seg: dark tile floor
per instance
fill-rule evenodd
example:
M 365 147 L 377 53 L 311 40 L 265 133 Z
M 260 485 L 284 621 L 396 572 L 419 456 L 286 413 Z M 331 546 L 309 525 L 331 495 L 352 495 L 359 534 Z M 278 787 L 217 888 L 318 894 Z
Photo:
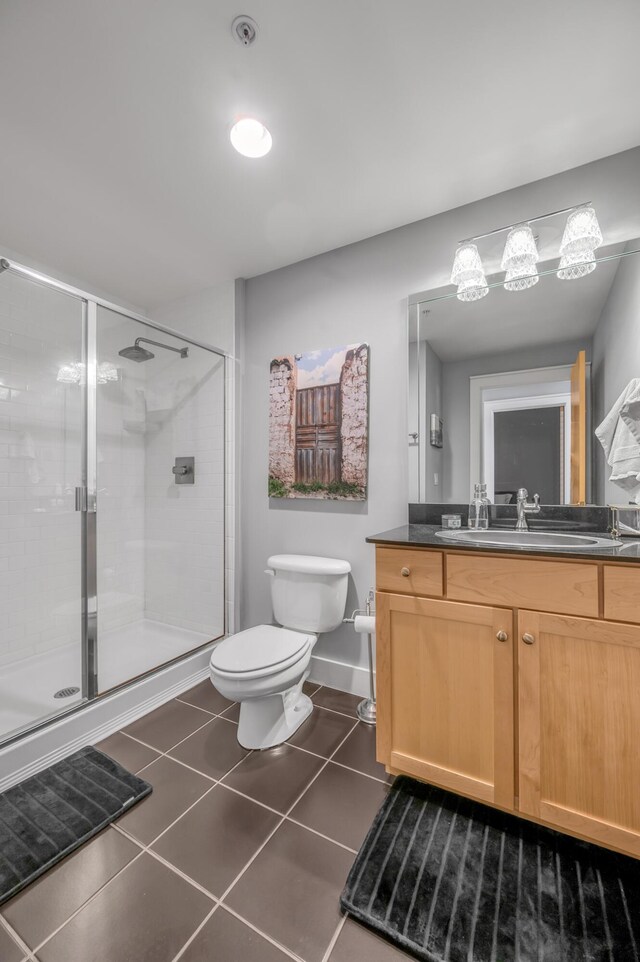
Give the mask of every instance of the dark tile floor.
M 386 792 L 389 778 L 375 759 L 375 731 L 356 720 L 357 697 L 314 685 L 305 686 L 317 707 L 288 744 L 265 752 L 246 752 L 236 740 L 238 707 L 220 696 L 207 680 L 103 741 L 99 747 L 153 784 L 154 792 L 123 817 L 0 909 L 0 962 L 222 962 L 284 962 L 291 958 L 308 962 L 400 962 L 408 956 L 340 914 L 338 900 L 353 859 Z

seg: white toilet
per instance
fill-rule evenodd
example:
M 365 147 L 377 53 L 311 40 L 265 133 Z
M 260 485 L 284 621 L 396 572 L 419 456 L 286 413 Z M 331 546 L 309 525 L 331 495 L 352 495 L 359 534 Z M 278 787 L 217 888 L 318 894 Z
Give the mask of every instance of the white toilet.
M 311 653 L 319 634 L 336 629 L 344 617 L 350 564 L 344 560 L 300 555 L 274 555 L 268 559 L 266 574 L 270 576 L 273 612 L 281 627 L 262 625 L 245 630 L 223 640 L 213 651 L 210 662 L 211 683 L 226 698 L 240 703 L 238 740 L 243 747 L 250 749 L 266 749 L 280 744 L 290 737 L 311 713 L 313 706 L 310 698 L 301 691 L 308 674 Z

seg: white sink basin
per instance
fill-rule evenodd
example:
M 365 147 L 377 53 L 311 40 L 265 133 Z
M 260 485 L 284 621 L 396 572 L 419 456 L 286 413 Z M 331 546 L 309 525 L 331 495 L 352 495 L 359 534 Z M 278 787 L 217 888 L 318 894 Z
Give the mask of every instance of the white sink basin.
M 436 532 L 436 536 L 448 541 L 478 545 L 547 548 L 551 550 L 558 550 L 576 548 L 585 548 L 589 550 L 621 546 L 622 542 L 611 537 L 598 535 L 586 534 L 559 533 L 494 529 L 483 530 L 463 529 L 445 529 Z

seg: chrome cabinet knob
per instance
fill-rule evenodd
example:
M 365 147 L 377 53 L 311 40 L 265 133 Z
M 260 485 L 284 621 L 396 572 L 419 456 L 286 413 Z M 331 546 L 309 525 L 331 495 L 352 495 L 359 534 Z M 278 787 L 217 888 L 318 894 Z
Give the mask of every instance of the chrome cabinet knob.
M 528 633 L 524 633 L 522 637 L 522 640 L 525 644 L 529 645 L 533 645 L 535 641 L 535 637 L 532 634 Z
M 401 570 L 401 575 L 406 578 L 410 576 L 410 569 L 407 567 L 402 567 Z
M 508 635 L 506 631 L 502 630 L 500 630 L 499 632 L 498 630 L 496 637 L 498 641 L 503 642 L 509 641 L 508 640 Z

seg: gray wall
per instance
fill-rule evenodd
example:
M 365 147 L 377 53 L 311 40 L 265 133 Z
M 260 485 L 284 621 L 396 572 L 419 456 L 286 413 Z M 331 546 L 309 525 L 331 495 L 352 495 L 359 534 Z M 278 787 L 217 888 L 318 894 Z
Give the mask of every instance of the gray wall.
M 268 584 L 263 572 L 268 554 L 281 551 L 314 553 L 349 558 L 354 571 L 348 606 L 361 602 L 374 581 L 374 550 L 364 542 L 367 536 L 407 521 L 407 295 L 449 283 L 452 256 L 458 239 L 588 198 L 605 208 L 614 225 L 627 223 L 631 212 L 640 210 L 639 148 L 576 169 L 389 232 L 252 279 L 246 283 L 246 321 L 242 403 L 242 523 L 241 622 L 244 627 L 271 620 Z M 364 504 L 310 501 L 270 501 L 267 497 L 268 443 L 268 379 L 270 358 L 280 353 L 298 352 L 365 340 L 371 344 L 369 498 Z M 320 640 L 317 653 L 354 665 L 365 663 L 364 643 L 346 626 Z
M 591 342 L 587 339 L 580 339 L 559 344 L 545 345 L 491 356 L 443 364 L 443 406 L 445 422 L 445 434 L 443 471 L 446 482 L 443 500 L 465 504 L 469 499 L 472 483 L 478 479 L 470 479 L 470 377 L 474 376 L 561 365 L 574 364 L 579 350 L 586 349 L 588 361 L 591 355 Z
M 594 411 L 593 428 L 597 427 L 630 380 L 640 377 L 640 255 L 633 254 L 620 260 L 616 275 L 593 338 L 593 353 L 592 376 Z M 625 503 L 630 500 L 628 492 L 609 482 L 609 476 L 603 450 L 595 438 L 593 445 L 595 466 L 596 502 L 601 503 Z

